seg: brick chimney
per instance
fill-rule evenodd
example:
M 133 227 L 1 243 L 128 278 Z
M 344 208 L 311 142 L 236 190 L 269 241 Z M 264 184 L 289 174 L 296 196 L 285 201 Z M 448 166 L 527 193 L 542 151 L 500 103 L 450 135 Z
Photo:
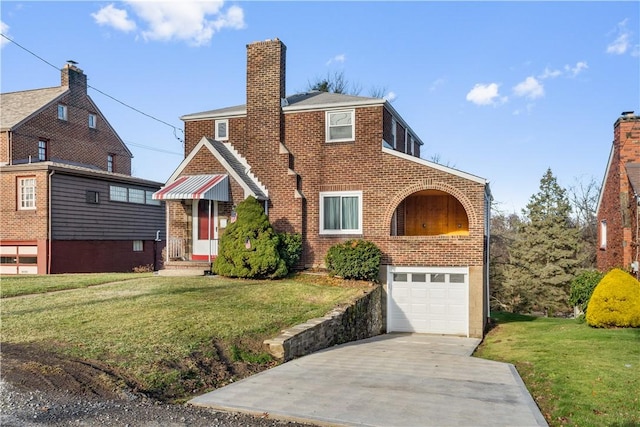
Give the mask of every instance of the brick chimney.
M 87 94 L 87 78 L 83 71 L 75 65 L 75 61 L 68 61 L 68 63 L 62 68 L 61 73 L 61 86 L 65 86 L 72 90 L 72 92 L 79 92 L 83 94 Z
M 247 45 L 247 80 L 246 85 L 247 103 L 247 145 L 245 152 L 249 164 L 256 166 L 262 164 L 268 167 L 268 162 L 264 159 L 275 159 L 278 153 L 282 135 L 283 116 L 281 106 L 282 100 L 285 96 L 285 67 L 286 47 L 279 39 L 275 39 L 251 43 Z

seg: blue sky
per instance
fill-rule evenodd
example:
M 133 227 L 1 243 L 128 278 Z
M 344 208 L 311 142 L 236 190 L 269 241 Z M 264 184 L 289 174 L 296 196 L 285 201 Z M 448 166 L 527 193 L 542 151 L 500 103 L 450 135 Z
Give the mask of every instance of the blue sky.
M 331 1 L 173 2 L 1 1 L 1 32 L 43 60 L 2 38 L 0 89 L 2 93 L 60 85 L 60 68 L 71 58 L 88 75 L 89 94 L 134 154 L 133 175 L 164 183 L 182 159 L 182 144 L 172 127 L 182 129 L 181 115 L 245 103 L 246 44 L 277 37 L 287 45 L 287 95 L 303 91 L 317 78 L 340 72 L 365 96 L 382 88 L 394 107 L 425 143 L 422 156 L 488 179 L 497 205 L 503 212 L 519 212 L 538 190 L 540 179 L 549 167 L 565 188 L 594 179 L 600 185 L 613 139 L 613 124 L 623 111 L 640 111 L 640 2 L 533 2 Z

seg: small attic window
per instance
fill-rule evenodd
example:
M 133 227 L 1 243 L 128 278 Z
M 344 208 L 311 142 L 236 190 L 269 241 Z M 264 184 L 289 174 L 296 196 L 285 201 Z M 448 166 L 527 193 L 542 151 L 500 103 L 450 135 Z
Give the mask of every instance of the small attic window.
M 228 132 L 228 119 L 224 119 L 222 120 L 215 120 L 215 135 L 214 139 L 220 141 L 225 141 L 229 139 Z
M 97 118 L 96 114 L 90 113 L 89 112 L 88 119 L 88 124 L 89 128 L 95 129 L 96 128 Z
M 68 117 L 67 110 L 67 106 L 62 104 L 58 104 L 57 111 L 57 113 L 58 119 L 67 121 Z

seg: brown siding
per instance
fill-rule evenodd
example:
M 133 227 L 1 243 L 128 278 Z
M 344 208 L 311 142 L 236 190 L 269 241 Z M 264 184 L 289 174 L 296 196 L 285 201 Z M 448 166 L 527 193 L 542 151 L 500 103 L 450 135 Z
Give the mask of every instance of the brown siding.
M 154 240 L 157 230 L 161 230 L 160 237 L 165 235 L 165 206 L 109 201 L 109 186 L 113 185 L 155 192 L 159 187 L 150 187 L 118 182 L 110 182 L 101 180 L 56 173 L 53 177 L 52 184 L 52 239 L 60 240 Z M 89 190 L 99 192 L 99 204 L 87 203 L 86 194 Z

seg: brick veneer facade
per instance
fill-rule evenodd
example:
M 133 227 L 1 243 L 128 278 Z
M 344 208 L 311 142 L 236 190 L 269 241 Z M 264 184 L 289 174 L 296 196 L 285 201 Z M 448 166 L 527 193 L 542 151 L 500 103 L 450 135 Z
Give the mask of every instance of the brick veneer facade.
M 355 110 L 355 139 L 347 142 L 325 142 L 325 120 L 326 108 L 292 109 L 283 108 L 286 47 L 278 39 L 248 44 L 247 49 L 247 94 L 246 115 L 228 116 L 228 142 L 247 160 L 252 172 L 268 191 L 268 215 L 276 230 L 302 233 L 304 245 L 302 264 L 306 267 L 322 267 L 329 247 L 351 238 L 363 238 L 376 243 L 383 252 L 381 279 L 386 282 L 387 266 L 469 267 L 469 334 L 482 337 L 486 319 L 486 232 L 488 188 L 485 180 L 419 159 L 421 145 L 407 137 L 408 129 L 398 120 L 392 119 L 397 113 L 385 102 L 339 107 Z M 436 190 L 452 195 L 465 208 L 470 228 L 465 235 L 397 236 L 391 234 L 393 214 L 408 196 L 424 190 Z M 329 235 L 320 233 L 320 193 L 328 191 L 362 191 L 363 211 L 362 235 Z M 185 120 L 185 157 L 189 156 L 204 137 L 214 139 L 215 117 L 200 117 Z M 228 173 L 209 151 L 201 148 L 179 174 L 184 175 Z M 169 202 L 169 235 L 189 236 L 190 206 L 182 202 Z M 237 182 L 230 178 L 232 204 L 238 203 L 245 198 Z M 396 125 L 396 138 L 392 148 L 383 148 L 382 140 L 392 142 L 392 122 Z
M 625 165 L 640 162 L 640 117 L 630 114 L 618 118 L 614 125 L 614 137 L 609 161 L 601 190 L 597 216 L 599 227 L 598 235 L 599 249 L 597 253 L 597 266 L 600 271 L 607 271 L 616 267 L 629 271 L 633 261 L 638 261 L 637 228 L 638 224 L 637 207 L 638 202 L 628 176 Z M 603 228 L 606 228 L 606 239 L 602 236 Z

